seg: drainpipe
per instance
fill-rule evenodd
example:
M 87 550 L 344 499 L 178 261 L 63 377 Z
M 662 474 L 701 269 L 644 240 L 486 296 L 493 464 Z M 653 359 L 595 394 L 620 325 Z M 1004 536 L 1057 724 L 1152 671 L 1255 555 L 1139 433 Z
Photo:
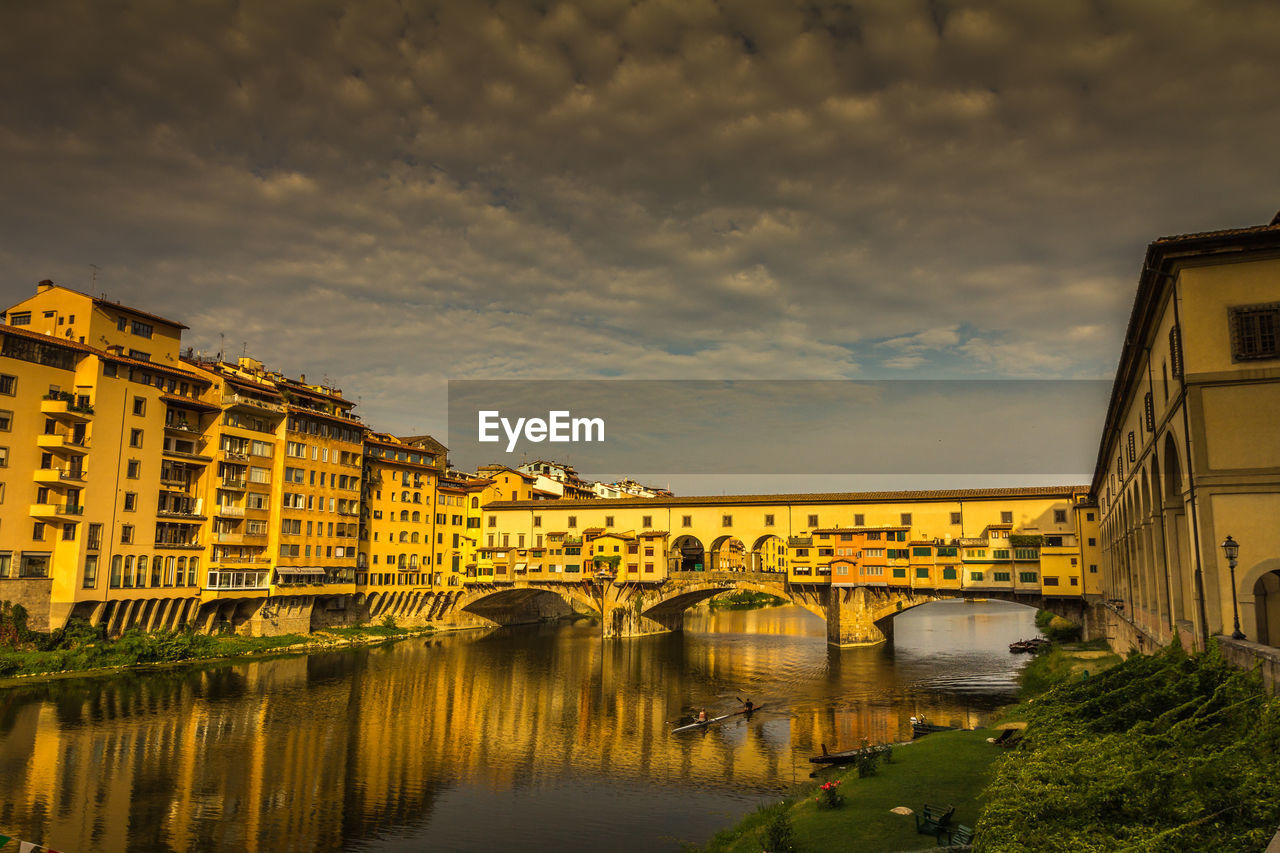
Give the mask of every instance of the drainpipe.
M 1206 649 L 1209 637 L 1203 570 L 1201 556 L 1200 537 L 1193 471 L 1193 461 L 1190 437 L 1189 410 L 1189 401 L 1185 376 L 1187 369 L 1184 347 L 1182 345 L 1182 332 L 1180 320 L 1179 301 L 1176 277 L 1165 274 L 1171 280 L 1175 323 L 1177 334 L 1180 360 L 1179 385 L 1181 390 L 1184 428 L 1184 447 L 1186 458 L 1187 478 L 1192 519 L 1193 547 L 1195 559 L 1195 569 L 1194 574 L 1202 636 Z
M 1169 573 L 1168 552 L 1163 513 L 1164 495 L 1153 496 L 1153 510 L 1157 499 L 1159 504 L 1161 537 L 1160 544 L 1164 574 L 1163 582 L 1168 603 L 1169 626 L 1172 632 L 1176 630 L 1174 615 L 1172 590 L 1169 581 Z M 1146 349 L 1147 359 L 1148 389 L 1152 402 L 1152 415 L 1153 457 L 1159 460 L 1159 446 L 1155 439 L 1154 404 L 1154 380 L 1152 366 L 1151 349 L 1149 345 Z M 1160 476 L 1159 484 L 1164 485 L 1164 477 Z M 1146 414 L 1144 410 L 1144 421 Z

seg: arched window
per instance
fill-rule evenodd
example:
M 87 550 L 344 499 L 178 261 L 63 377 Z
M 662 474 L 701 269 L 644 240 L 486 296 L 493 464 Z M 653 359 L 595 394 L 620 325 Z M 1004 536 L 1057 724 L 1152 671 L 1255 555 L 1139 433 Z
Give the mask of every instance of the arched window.
M 410 534 L 410 542 L 416 545 L 419 541 L 419 535 L 416 531 Z
M 134 588 L 134 582 L 135 557 L 130 555 L 125 558 L 125 567 L 123 579 L 124 588 Z
M 398 558 L 397 567 L 401 569 L 406 568 L 407 558 L 405 554 L 400 554 Z
M 120 588 L 122 583 L 122 571 L 123 557 L 117 554 L 112 557 L 111 565 L 110 584 L 111 588 Z
M 197 584 L 197 575 L 199 559 L 198 557 L 192 556 L 189 561 L 186 585 L 191 585 L 193 586 Z
M 417 523 L 420 521 L 420 513 L 417 511 L 413 511 L 411 518 L 412 522 Z
M 421 492 L 413 492 L 413 502 L 419 504 L 421 503 Z
M 473 496 L 471 500 L 471 508 L 478 508 L 479 506 L 478 497 Z
M 405 522 L 409 521 L 410 515 L 409 510 L 402 510 L 400 514 L 400 521 Z
M 405 531 L 401 531 L 399 534 L 399 542 L 403 543 L 408 541 L 408 533 Z
M 146 587 L 146 577 L 148 565 L 148 556 L 142 555 L 138 557 L 136 579 L 136 587 L 141 588 Z
M 178 557 L 180 558 L 168 557 L 167 562 L 166 571 L 164 579 L 164 586 L 182 585 L 182 581 L 185 576 L 187 559 L 186 557 Z
M 410 494 L 407 490 L 402 492 L 401 498 L 402 502 L 410 502 Z
M 418 565 L 418 559 L 417 555 L 411 555 L 409 559 L 409 567 L 412 569 L 416 569 Z

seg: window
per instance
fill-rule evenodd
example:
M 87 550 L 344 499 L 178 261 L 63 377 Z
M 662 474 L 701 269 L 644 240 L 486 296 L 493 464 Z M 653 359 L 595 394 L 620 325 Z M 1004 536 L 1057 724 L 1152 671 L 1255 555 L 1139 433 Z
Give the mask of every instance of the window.
M 950 523 L 953 525 L 960 525 L 962 522 L 962 513 L 958 512 L 952 512 L 950 515 Z
M 140 461 L 135 459 L 127 461 L 126 477 L 133 479 L 139 478 L 140 474 Z
M 1010 511 L 1003 511 L 1001 514 L 1001 524 L 1013 524 L 1013 513 Z
M 12 420 L 13 412 L 8 410 L 0 410 L 0 431 L 6 432 L 11 431 Z
M 916 574 L 916 579 L 929 579 L 929 569 L 926 567 L 917 567 Z
M 568 516 L 567 523 L 567 527 L 574 530 L 577 526 L 577 516 Z
M 130 435 L 129 444 L 131 447 L 138 448 L 142 447 L 143 441 L 143 430 L 139 429 L 130 429 Z
M 607 528 L 612 528 L 614 525 L 614 516 L 605 516 L 604 526 Z
M 775 516 L 772 514 L 766 514 L 764 517 L 764 526 L 770 526 L 770 527 L 775 525 Z
M 642 517 L 642 527 L 647 528 L 652 528 L 652 516 L 646 515 Z
M 1036 572 L 1019 572 L 1019 583 L 1036 583 L 1038 579 L 1038 576 Z
M 133 542 L 134 529 L 133 525 L 125 524 L 121 526 L 121 536 L 120 540 L 121 544 L 132 544 Z
M 0 447 L 0 467 L 7 467 L 9 447 Z
M 686 515 L 682 517 L 682 527 L 689 528 L 687 527 L 692 527 L 692 515 Z
M 865 526 L 865 514 L 854 514 L 854 526 L 859 526 L 857 527 Z
M 136 395 L 133 399 L 132 407 L 132 411 L 135 416 L 141 416 L 145 415 L 146 399 Z
M 1097 564 L 1090 564 L 1090 565 L 1089 569 L 1090 573 L 1097 573 L 1098 569 L 1098 568 Z
M 984 580 L 984 576 L 983 572 L 979 571 L 970 571 L 970 581 L 982 582 Z
M 992 552 L 993 559 L 1002 560 L 1008 560 L 1010 557 L 1010 551 L 1007 549 L 994 549 Z
M 131 322 L 131 332 L 135 335 L 146 338 L 151 338 L 153 334 L 153 327 L 149 324 L 135 320 Z
M 1148 390 L 1144 396 L 1144 424 L 1147 432 L 1155 433 L 1154 406 L 1152 393 Z
M 1088 539 L 1088 545 L 1091 547 L 1096 547 L 1098 541 L 1093 536 Z
M 1033 548 L 1014 548 L 1014 558 L 1018 560 L 1037 560 L 1039 556 L 1037 549 Z
M 997 582 L 1009 582 L 1011 578 L 1011 574 L 1008 572 L 1002 572 L 998 571 L 993 573 L 993 579 Z
M 24 552 L 21 557 L 18 578 L 49 578 L 49 567 L 50 553 L 38 553 Z
M 1127 444 L 1128 458 L 1130 462 L 1136 462 L 1136 448 L 1135 433 L 1131 430 L 1127 436 Z
M 102 528 L 102 523 L 89 523 L 86 547 L 89 550 L 100 550 L 101 546 Z
M 953 567 L 943 567 L 943 580 L 957 580 L 957 570 Z
M 541 516 L 533 516 L 532 526 L 536 528 L 541 527 L 542 523 L 542 519 Z
M 11 375 L 4 374 L 0 374 L 0 394 L 10 396 L 16 395 L 16 377 Z
M 62 527 L 62 539 L 65 541 L 72 541 L 75 539 L 76 525 L 75 523 L 64 523 Z
M 722 527 L 732 527 L 733 523 L 733 519 L 732 515 L 722 515 Z
M 1058 524 L 1062 524 L 1067 522 L 1067 511 L 1058 509 L 1054 511 L 1054 522 Z
M 135 511 L 137 507 L 137 493 L 127 492 L 124 495 L 123 511 Z
M 21 326 L 30 325 L 32 316 L 31 311 L 26 311 L 24 312 L 17 312 L 10 315 L 9 324 L 13 326 Z
M 900 523 L 904 526 L 910 526 L 912 523 L 912 513 L 901 513 L 901 519 Z
M 44 523 L 40 522 L 35 522 L 33 525 L 32 539 L 35 541 L 43 541 L 44 537 Z
M 1230 327 L 1233 361 L 1241 361 L 1280 358 L 1280 349 L 1277 344 L 1280 333 L 1280 303 L 1271 303 L 1266 305 L 1243 306 L 1229 309 Z
M 912 555 L 919 557 L 928 557 L 932 555 L 932 548 L 928 546 L 916 546 L 912 548 Z

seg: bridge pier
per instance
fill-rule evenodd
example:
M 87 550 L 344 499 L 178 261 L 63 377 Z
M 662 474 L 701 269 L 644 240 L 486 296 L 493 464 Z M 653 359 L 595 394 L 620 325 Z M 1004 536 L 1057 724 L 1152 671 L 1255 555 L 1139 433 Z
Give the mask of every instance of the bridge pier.
M 892 618 L 887 618 L 877 623 L 877 603 L 870 590 L 864 587 L 849 588 L 831 588 L 827 599 L 826 616 L 828 644 L 843 647 L 873 646 L 889 641 L 892 635 Z

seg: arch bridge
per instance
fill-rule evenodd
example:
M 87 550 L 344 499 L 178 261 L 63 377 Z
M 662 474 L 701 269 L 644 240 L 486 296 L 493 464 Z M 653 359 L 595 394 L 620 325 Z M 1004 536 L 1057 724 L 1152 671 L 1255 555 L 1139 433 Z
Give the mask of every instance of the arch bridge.
M 1057 599 L 1023 592 L 791 583 L 783 572 L 737 571 L 674 571 L 660 584 L 615 582 L 611 578 L 587 575 L 580 581 L 514 581 L 472 585 L 452 598 L 437 618 L 461 624 L 514 624 L 530 621 L 548 613 L 547 599 L 558 600 L 577 610 L 598 614 L 605 638 L 634 637 L 681 630 L 685 610 L 724 592 L 751 591 L 772 595 L 799 606 L 826 620 L 828 644 L 845 647 L 875 645 L 892 639 L 894 617 L 920 605 L 945 599 L 984 598 L 1005 600 L 1048 610 L 1081 623 L 1088 617 L 1086 606 L 1080 599 Z

